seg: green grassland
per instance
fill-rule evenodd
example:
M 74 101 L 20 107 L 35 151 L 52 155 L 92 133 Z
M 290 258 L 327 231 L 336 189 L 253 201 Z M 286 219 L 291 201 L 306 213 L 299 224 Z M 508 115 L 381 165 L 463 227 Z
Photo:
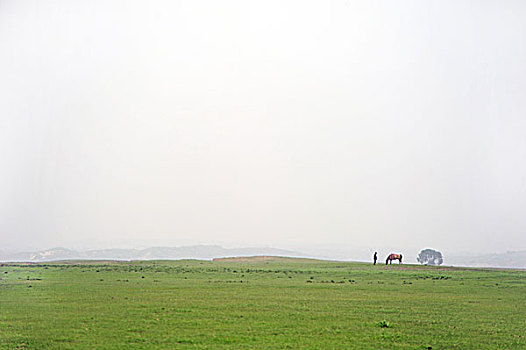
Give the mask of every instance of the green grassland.
M 508 270 L 444 268 L 409 265 L 374 266 L 361 263 L 333 262 L 300 259 L 242 260 L 214 261 L 62 262 L 33 265 L 5 264 L 0 267 L 0 349 L 195 349 L 507 349 L 526 349 L 526 271 Z

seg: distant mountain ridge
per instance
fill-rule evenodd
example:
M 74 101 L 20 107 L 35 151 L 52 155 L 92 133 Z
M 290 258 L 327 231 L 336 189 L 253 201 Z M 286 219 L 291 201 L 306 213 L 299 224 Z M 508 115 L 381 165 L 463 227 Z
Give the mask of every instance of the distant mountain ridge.
M 503 253 L 486 254 L 474 256 L 455 256 L 447 257 L 446 265 L 480 267 L 514 268 L 526 268 L 526 250 L 522 251 L 510 251 Z
M 263 248 L 226 248 L 216 245 L 197 245 L 193 246 L 169 247 L 154 247 L 143 249 L 107 249 L 80 251 L 60 247 L 36 252 L 6 253 L 0 252 L 0 261 L 19 262 L 41 262 L 61 260 L 79 259 L 108 260 L 128 260 L 185 259 L 195 259 L 210 260 L 224 257 L 269 255 L 293 257 L 311 257 L 305 254 L 293 251 L 267 247 Z
M 34 252 L 7 253 L 0 251 L 0 262 L 45 262 L 61 260 L 150 260 L 163 259 L 167 260 L 190 259 L 211 260 L 215 258 L 258 256 L 272 256 L 329 259 L 334 259 L 325 254 L 321 255 L 314 252 L 308 254 L 295 251 L 267 247 L 261 248 L 254 247 L 244 248 L 225 248 L 218 245 L 195 245 L 191 246 L 169 247 L 153 247 L 142 249 L 104 249 L 80 251 L 61 247 Z M 445 255 L 444 265 L 475 267 L 518 268 L 526 268 L 526 250 L 501 253 L 474 255 Z

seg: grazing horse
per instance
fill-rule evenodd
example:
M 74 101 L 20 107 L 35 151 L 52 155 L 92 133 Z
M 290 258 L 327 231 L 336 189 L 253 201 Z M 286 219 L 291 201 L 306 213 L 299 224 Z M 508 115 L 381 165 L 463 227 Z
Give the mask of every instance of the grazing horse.
M 399 260 L 400 265 L 402 262 L 402 254 L 396 254 L 392 253 L 387 257 L 386 262 L 386 266 L 389 262 L 389 264 L 392 264 L 392 261 L 395 260 Z

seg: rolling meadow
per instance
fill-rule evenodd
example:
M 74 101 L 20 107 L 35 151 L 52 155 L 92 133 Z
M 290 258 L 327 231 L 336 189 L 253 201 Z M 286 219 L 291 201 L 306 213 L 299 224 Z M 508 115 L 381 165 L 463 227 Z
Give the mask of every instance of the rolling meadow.
M 526 271 L 421 266 L 405 264 L 380 265 L 300 259 L 255 257 L 200 261 L 196 260 L 115 262 L 111 261 L 69 261 L 35 264 L 3 264 L 0 269 L 0 349 L 347 349 L 526 349 Z

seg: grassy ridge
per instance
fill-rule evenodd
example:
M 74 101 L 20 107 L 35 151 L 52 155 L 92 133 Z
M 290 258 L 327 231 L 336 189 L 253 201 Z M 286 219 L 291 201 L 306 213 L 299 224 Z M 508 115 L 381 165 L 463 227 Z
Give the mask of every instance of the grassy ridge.
M 526 321 L 526 271 L 441 268 L 406 265 L 378 266 L 356 263 L 329 262 L 310 260 L 279 259 L 258 261 L 165 261 L 120 263 L 102 262 L 68 262 L 34 265 L 3 265 L 0 269 L 0 349 L 86 348 L 109 349 L 189 348 L 276 349 L 290 348 L 335 349 L 339 348 L 376 349 L 509 349 L 525 348 L 524 328 Z

